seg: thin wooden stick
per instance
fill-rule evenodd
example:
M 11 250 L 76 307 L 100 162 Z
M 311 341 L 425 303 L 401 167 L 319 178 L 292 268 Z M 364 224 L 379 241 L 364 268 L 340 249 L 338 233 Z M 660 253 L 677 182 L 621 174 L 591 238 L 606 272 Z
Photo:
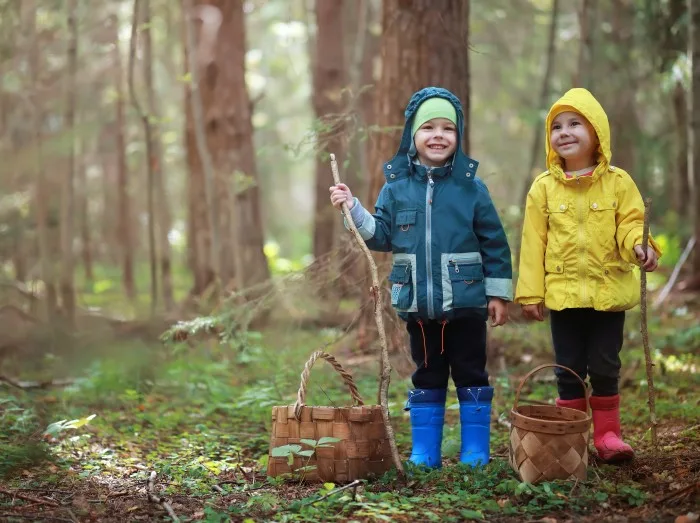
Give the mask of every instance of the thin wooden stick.
M 58 507 L 60 505 L 55 501 L 46 499 L 42 499 L 24 494 L 3 489 L 0 488 L 0 493 L 12 498 L 15 498 L 31 502 L 42 505 L 46 505 L 54 507 Z
M 396 444 L 394 431 L 391 425 L 388 407 L 388 393 L 391 375 L 391 368 L 383 319 L 383 312 L 382 295 L 380 290 L 377 266 L 369 249 L 355 226 L 346 202 L 342 202 L 342 211 L 349 228 L 368 260 L 372 279 L 372 286 L 371 291 L 375 299 L 374 314 L 378 331 L 381 349 L 381 366 L 379 396 L 379 400 L 394 463 L 401 477 L 405 475 Z M 336 185 L 341 183 L 335 155 L 330 154 L 331 166 L 334 181 Z
M 646 371 L 648 387 L 648 404 L 650 413 L 651 427 L 651 436 L 652 444 L 655 449 L 658 447 L 657 432 L 657 423 L 655 408 L 655 392 L 653 380 L 653 369 L 654 363 L 652 362 L 647 323 L 647 278 L 646 271 L 642 264 L 640 281 L 641 289 L 641 331 L 646 364 Z M 645 206 L 644 226 L 643 230 L 642 249 L 646 257 L 648 245 L 649 225 L 649 219 L 651 203 L 651 198 L 646 198 L 644 202 Z
M 155 471 L 151 471 L 148 482 L 147 491 L 148 500 L 154 503 L 159 504 L 163 507 L 174 522 L 178 523 L 180 520 L 174 511 L 172 507 L 169 502 L 155 494 L 155 480 L 157 475 Z

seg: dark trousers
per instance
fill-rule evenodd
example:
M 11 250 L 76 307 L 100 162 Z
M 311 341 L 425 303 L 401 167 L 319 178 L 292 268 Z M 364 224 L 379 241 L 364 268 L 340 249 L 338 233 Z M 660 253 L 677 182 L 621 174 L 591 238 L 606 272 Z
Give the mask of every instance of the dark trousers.
M 407 323 L 412 358 L 416 365 L 416 370 L 412 376 L 413 385 L 417 389 L 447 389 L 450 370 L 456 387 L 489 386 L 488 374 L 485 368 L 486 362 L 486 323 L 483 319 L 473 318 L 459 318 L 443 324 L 437 321 L 426 321 L 421 325 L 414 320 Z
M 560 311 L 551 311 L 550 323 L 556 362 L 573 370 L 584 380 L 589 376 L 593 395 L 600 396 L 609 396 L 618 394 L 618 385 L 621 363 L 619 354 L 623 344 L 625 315 L 624 311 L 620 312 L 597 311 L 590 308 L 583 309 L 567 309 Z M 574 399 L 584 397 L 584 392 L 579 381 L 569 373 L 559 368 L 554 370 L 557 378 L 560 399 Z

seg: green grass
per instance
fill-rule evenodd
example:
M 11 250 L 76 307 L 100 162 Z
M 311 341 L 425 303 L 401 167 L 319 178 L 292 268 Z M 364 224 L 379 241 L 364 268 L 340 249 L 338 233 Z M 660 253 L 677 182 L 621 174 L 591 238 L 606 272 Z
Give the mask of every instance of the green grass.
M 555 515 L 576 520 L 588 517 L 599 520 L 606 511 L 653 510 L 653 500 L 669 491 L 669 485 L 697 481 L 697 474 L 677 466 L 681 459 L 648 466 L 642 456 L 651 452 L 644 362 L 637 312 L 629 313 L 622 369 L 637 368 L 623 390 L 622 420 L 626 437 L 642 455 L 633 467 L 619 469 L 592 462 L 587 481 L 575 484 L 563 481 L 534 486 L 521 483 L 506 462 L 509 432 L 505 425 L 520 377 L 537 364 L 553 360 L 548 324 L 515 324 L 493 331 L 494 342 L 502 345 L 508 371 L 491 376 L 496 391 L 491 439 L 493 461 L 484 469 L 472 470 L 457 463 L 460 444 L 459 412 L 454 387 L 450 385 L 443 445 L 446 466 L 440 471 L 411 470 L 408 482 L 396 482 L 395 471 L 355 489 L 330 494 L 336 486 L 299 484 L 264 478 L 273 405 L 294 404 L 303 366 L 313 351 L 325 347 L 344 364 L 354 355 L 334 344 L 344 336 L 341 329 L 302 330 L 295 322 L 277 323 L 263 332 L 234 332 L 221 343 L 194 337 L 192 345 L 96 340 L 81 342 L 79 358 L 55 346 L 49 356 L 31 360 L 31 372 L 50 375 L 52 370 L 69 368 L 78 379 L 71 387 L 23 392 L 4 388 L 0 403 L 0 475 L 6 488 L 65 489 L 105 496 L 104 485 L 112 485 L 108 491 L 142 489 L 152 469 L 163 482 L 163 493 L 185 503 L 178 510 L 211 521 L 270 520 L 275 513 L 275 521 L 519 521 Z M 698 357 L 693 319 L 683 310 L 650 322 L 655 360 L 656 408 L 660 423 L 661 451 L 672 457 L 700 444 L 697 421 L 700 417 Z M 311 373 L 306 401 L 310 405 L 347 405 L 351 397 L 338 375 L 322 359 L 317 361 Z M 393 374 L 390 392 L 390 411 L 400 453 L 405 460 L 410 452 L 410 424 L 403 406 L 411 380 Z M 134 502 L 119 509 L 105 504 L 73 509 L 79 517 L 126 519 L 153 517 L 153 506 Z M 121 288 L 105 286 L 83 296 L 82 302 L 131 315 L 138 312 L 123 300 Z M 378 360 L 349 367 L 367 404 L 377 401 Z M 557 390 L 550 371 L 544 371 L 523 388 L 523 397 L 553 403 Z M 147 272 L 139 269 L 139 308 L 148 307 Z M 96 282 L 117 280 L 115 271 L 96 267 Z M 187 278 L 180 273 L 175 279 L 179 296 L 188 288 Z M 0 498 L 0 512 L 9 507 L 5 498 Z M 354 304 L 344 301 L 342 310 L 353 310 Z M 213 494 L 215 484 L 223 491 Z

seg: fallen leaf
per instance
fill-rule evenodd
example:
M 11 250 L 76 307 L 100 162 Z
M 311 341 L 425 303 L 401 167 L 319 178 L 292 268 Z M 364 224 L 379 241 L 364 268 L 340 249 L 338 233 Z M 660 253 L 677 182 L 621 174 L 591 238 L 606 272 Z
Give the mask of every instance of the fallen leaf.
M 699 518 L 700 520 L 700 515 L 697 514 L 692 512 L 687 513 L 689 514 L 679 516 L 675 519 L 675 523 L 693 523 L 698 522 Z

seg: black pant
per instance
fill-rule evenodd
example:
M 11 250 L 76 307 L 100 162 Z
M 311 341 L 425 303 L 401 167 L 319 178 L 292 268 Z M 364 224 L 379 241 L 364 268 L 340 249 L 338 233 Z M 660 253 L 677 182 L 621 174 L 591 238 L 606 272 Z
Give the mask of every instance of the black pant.
M 619 354 L 623 344 L 625 315 L 624 311 L 620 312 L 597 311 L 590 308 L 583 309 L 565 309 L 561 311 L 551 311 L 550 322 L 556 362 L 573 370 L 584 380 L 589 374 L 593 396 L 609 396 L 618 394 L 618 385 L 621 363 Z M 557 367 L 556 372 L 560 399 L 574 399 L 584 397 L 584 392 L 579 381 L 569 373 Z
M 486 362 L 486 323 L 483 319 L 473 318 L 459 318 L 444 324 L 437 321 L 425 321 L 422 326 L 416 321 L 407 322 L 412 357 L 417 367 L 412 376 L 413 386 L 418 389 L 447 389 L 450 370 L 456 387 L 475 386 L 489 386 L 488 374 L 485 368 Z

